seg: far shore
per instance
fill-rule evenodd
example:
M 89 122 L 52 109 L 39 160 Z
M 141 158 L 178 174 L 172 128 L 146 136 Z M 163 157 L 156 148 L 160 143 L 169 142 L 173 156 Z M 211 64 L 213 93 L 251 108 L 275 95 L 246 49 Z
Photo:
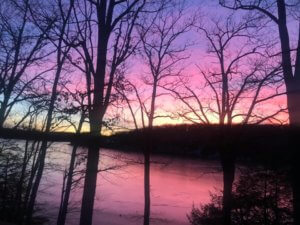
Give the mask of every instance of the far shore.
M 261 160 L 265 160 L 271 157 L 283 160 L 290 158 L 293 152 L 295 144 L 297 144 L 300 127 L 293 127 L 286 125 L 235 125 L 231 126 L 205 125 L 168 125 L 164 126 L 155 127 L 151 130 L 147 129 L 135 130 L 117 133 L 110 136 L 94 136 L 87 133 L 83 133 L 79 134 L 63 132 L 53 132 L 47 133 L 35 130 L 24 130 L 5 128 L 0 129 L 0 138 L 8 139 L 31 140 L 45 140 L 53 142 L 70 142 L 70 144 L 85 147 L 93 146 L 97 145 L 101 148 L 107 148 L 116 149 L 124 151 L 141 152 L 147 150 L 152 152 L 150 153 L 164 154 L 176 156 L 184 156 L 196 158 L 213 158 L 218 157 L 219 150 L 226 146 L 237 151 L 240 158 L 255 158 Z

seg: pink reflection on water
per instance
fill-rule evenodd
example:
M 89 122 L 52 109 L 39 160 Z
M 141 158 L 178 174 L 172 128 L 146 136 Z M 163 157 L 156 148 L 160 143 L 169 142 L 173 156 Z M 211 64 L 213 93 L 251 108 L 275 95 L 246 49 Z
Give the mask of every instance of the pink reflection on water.
M 221 173 L 215 173 L 219 168 L 217 162 L 207 162 L 196 160 L 175 158 L 177 159 L 172 159 L 165 157 L 151 157 L 155 162 L 151 164 L 151 212 L 152 224 L 188 224 L 186 214 L 190 212 L 193 203 L 196 205 L 209 202 L 210 197 L 209 192 L 221 187 L 222 183 L 222 177 Z M 95 213 L 94 220 L 96 224 L 107 224 L 108 221 L 103 222 L 104 211 L 116 222 L 111 224 L 122 224 L 119 220 L 126 220 L 126 224 L 141 224 L 142 220 L 144 205 L 143 185 L 144 169 L 142 164 L 134 164 L 108 174 L 99 174 L 98 179 L 97 199 L 95 203 L 96 212 L 103 211 L 99 214 Z M 134 154 L 125 154 L 125 156 L 133 160 L 142 159 L 142 155 Z M 106 150 L 103 153 L 112 154 L 117 154 L 112 151 Z
M 152 156 L 151 171 L 151 224 L 156 225 L 161 224 L 184 225 L 188 225 L 187 215 L 191 210 L 193 203 L 197 205 L 209 202 L 210 198 L 209 192 L 215 192 L 215 188 L 221 189 L 222 185 L 222 176 L 218 162 L 211 162 L 181 158 L 175 158 Z M 99 173 L 98 177 L 93 224 L 102 225 L 141 225 L 143 220 L 144 200 L 144 188 L 143 181 L 144 177 L 143 154 L 127 153 L 110 150 L 101 150 L 101 156 L 100 169 L 104 169 L 112 166 L 118 165 L 117 169 Z M 47 208 L 47 216 L 51 217 L 49 224 L 55 223 L 61 190 L 62 180 L 62 173 L 58 171 L 51 171 L 45 174 L 44 181 L 44 186 L 48 186 L 47 190 L 40 194 L 39 201 L 44 203 Z M 79 222 L 79 212 L 80 202 L 82 195 L 82 189 L 72 190 L 71 199 L 72 213 L 68 214 L 67 225 L 77 225 Z M 63 167 L 68 166 L 69 159 L 68 155 L 69 147 L 65 146 L 65 153 L 53 152 L 52 157 L 59 159 L 58 163 Z M 47 184 L 51 184 L 50 188 Z

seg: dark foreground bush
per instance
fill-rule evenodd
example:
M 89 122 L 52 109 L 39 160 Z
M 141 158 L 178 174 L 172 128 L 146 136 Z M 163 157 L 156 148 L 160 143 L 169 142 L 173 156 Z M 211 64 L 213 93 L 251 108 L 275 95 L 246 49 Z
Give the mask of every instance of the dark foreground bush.
M 4 140 L 0 139 L 0 225 L 3 221 L 15 224 L 22 224 L 27 207 L 28 200 L 30 193 L 34 177 L 36 173 L 36 166 L 38 162 L 38 142 L 30 142 L 23 143 L 12 140 Z M 48 220 L 43 216 L 34 216 L 32 224 L 43 224 Z M 34 211 L 38 210 L 37 206 Z
M 293 223 L 292 212 L 292 194 L 289 182 L 287 178 L 287 173 L 283 171 L 273 171 L 267 170 L 251 171 L 247 170 L 242 172 L 234 186 L 232 212 L 231 216 L 233 225 L 288 225 Z M 192 225 L 218 225 L 222 224 L 222 195 L 212 194 L 211 197 L 211 202 L 208 204 L 202 205 L 198 208 L 193 206 L 191 213 L 188 215 L 188 219 Z

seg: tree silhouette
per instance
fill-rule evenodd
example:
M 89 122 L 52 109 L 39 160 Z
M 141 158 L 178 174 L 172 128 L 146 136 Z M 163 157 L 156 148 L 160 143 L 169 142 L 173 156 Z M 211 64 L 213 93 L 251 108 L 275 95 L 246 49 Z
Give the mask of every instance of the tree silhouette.
M 88 103 L 90 127 L 90 135 L 99 136 L 104 123 L 104 117 L 108 107 L 113 100 L 113 85 L 115 81 L 115 76 L 119 66 L 135 51 L 136 45 L 135 38 L 133 34 L 137 19 L 139 15 L 147 4 L 145 0 L 103 1 L 86 0 L 84 1 L 76 1 L 74 13 L 76 21 L 76 31 L 79 35 L 79 39 L 77 44 L 73 45 L 75 51 L 83 62 L 83 66 L 78 63 L 73 63 L 78 69 L 84 73 L 86 80 L 86 85 L 88 97 Z M 90 145 L 88 150 L 87 167 L 84 185 L 84 189 L 82 202 L 80 224 L 92 224 L 93 205 L 96 187 L 99 156 L 99 147 Z
M 221 5 L 227 8 L 235 10 L 243 10 L 254 11 L 267 18 L 273 22 L 277 28 L 280 42 L 280 51 L 275 55 L 281 55 L 281 61 L 285 86 L 286 88 L 287 104 L 289 115 L 289 120 L 291 125 L 300 125 L 300 46 L 300 28 L 299 5 L 300 5 L 299 1 L 290 1 L 283 0 L 265 1 L 261 0 L 253 1 L 244 1 L 236 0 L 232 1 L 220 0 Z M 299 186 L 297 181 L 298 179 L 298 171 L 299 169 L 298 164 L 295 159 L 292 173 L 294 174 L 294 204 L 295 224 L 298 224 L 300 220 L 299 218 L 300 202 Z M 288 25 L 288 20 L 291 19 L 297 24 L 294 28 L 298 27 L 298 40 L 295 41 L 295 50 L 291 47 L 293 41 L 289 32 Z M 295 158 L 297 153 L 295 149 Z
M 45 47 L 50 43 L 46 37 L 53 25 L 53 20 L 43 26 L 42 30 L 35 24 L 30 12 L 30 5 L 29 1 L 18 1 L 6 0 L 1 2 L 0 13 L 0 94 L 1 98 L 0 117 L 0 127 L 2 127 L 16 104 L 29 99 L 35 98 L 35 96 L 28 93 L 33 83 L 38 81 L 41 77 L 51 69 L 40 67 L 40 71 L 34 74 L 31 69 L 40 64 L 42 64 L 44 59 L 49 55 L 49 52 L 45 51 Z
M 227 128 L 235 123 L 248 124 L 250 123 L 259 124 L 268 120 L 277 122 L 276 116 L 285 112 L 286 108 L 279 108 L 269 114 L 265 113 L 262 115 L 257 114 L 255 108 L 271 99 L 286 94 L 280 88 L 282 83 L 282 79 L 280 75 L 281 70 L 280 66 L 268 61 L 268 57 L 263 53 L 268 46 L 261 44 L 257 44 L 253 32 L 257 28 L 252 18 L 242 19 L 237 20 L 233 15 L 229 15 L 224 22 L 224 17 L 220 18 L 213 18 L 210 23 L 201 24 L 197 27 L 199 32 L 203 33 L 208 44 L 208 54 L 216 60 L 208 69 L 204 69 L 198 66 L 201 75 L 204 82 L 203 89 L 198 90 L 194 88 L 183 78 L 169 85 L 164 87 L 172 93 L 175 99 L 178 99 L 185 107 L 177 112 L 178 116 L 183 118 L 190 122 L 198 124 L 209 124 L 216 123 L 220 125 L 219 142 L 224 185 L 223 192 L 223 201 L 224 225 L 230 225 L 231 199 L 231 192 L 234 179 L 236 154 L 237 149 L 233 147 L 235 141 L 227 135 Z M 263 95 L 264 90 L 268 90 L 270 86 L 275 91 L 268 94 L 267 96 Z M 209 93 L 207 99 L 203 95 L 204 91 Z
M 249 225 L 256 224 L 270 225 L 285 224 L 293 224 L 292 209 L 292 191 L 290 187 L 286 171 L 280 171 L 257 169 L 253 170 L 244 170 L 240 176 L 237 183 L 234 185 L 232 213 L 231 215 L 232 219 L 232 224 L 236 225 L 241 224 Z M 212 194 L 210 203 L 203 205 L 199 208 L 193 207 L 192 211 L 188 216 L 190 223 L 194 225 L 214 225 L 222 223 L 222 196 L 216 194 Z

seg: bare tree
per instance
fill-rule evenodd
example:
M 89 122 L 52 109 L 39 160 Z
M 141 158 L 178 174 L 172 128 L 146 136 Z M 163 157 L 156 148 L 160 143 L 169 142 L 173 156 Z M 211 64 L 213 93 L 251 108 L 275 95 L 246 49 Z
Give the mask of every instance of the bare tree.
M 12 140 L 1 140 L 0 155 L 0 159 L 2 163 L 1 170 L 0 183 L 3 184 L 4 182 L 4 190 L 0 191 L 6 196 L 3 202 L 1 198 L 1 208 L 7 211 L 6 212 L 2 211 L 1 214 L 1 219 L 7 220 L 19 224 L 23 223 L 24 214 L 26 210 L 30 191 L 32 186 L 33 180 L 35 176 L 37 169 L 38 162 L 37 160 L 39 152 L 40 146 L 40 141 L 34 141 L 26 140 L 22 143 L 17 143 Z M 36 125 L 35 121 L 37 116 L 39 115 L 39 111 L 35 111 L 35 113 L 30 114 L 29 118 L 30 117 L 27 129 L 33 129 Z M 3 160 L 6 159 L 8 164 L 3 163 Z M 5 179 L 3 181 L 3 175 L 7 174 Z M 9 190 L 7 189 L 9 186 Z
M 71 123 L 75 130 L 77 135 L 80 133 L 83 125 L 87 116 L 87 108 L 86 101 L 87 93 L 82 93 L 76 89 L 75 93 L 69 90 L 66 94 L 67 95 L 66 99 L 67 103 L 70 102 L 64 111 L 67 115 L 67 120 Z M 75 142 L 72 149 L 70 161 L 68 170 L 66 170 L 64 176 L 62 192 L 61 197 L 61 202 L 58 216 L 57 221 L 57 225 L 64 225 L 66 220 L 66 216 L 68 211 L 69 199 L 71 192 L 73 181 L 74 171 L 76 163 L 76 154 L 78 146 Z M 79 112 L 79 119 L 78 126 L 69 119 L 72 114 L 78 115 Z
M 50 15 L 50 17 L 46 16 L 44 20 L 43 15 L 38 15 L 30 8 L 31 13 L 37 24 L 41 24 L 42 18 L 46 24 L 53 20 L 57 22 L 53 25 L 54 32 L 56 35 L 48 37 L 52 43 L 56 50 L 56 67 L 49 105 L 47 113 L 47 117 L 45 129 L 46 133 L 50 132 L 52 124 L 52 116 L 57 96 L 57 90 L 59 82 L 60 77 L 62 73 L 63 67 L 67 58 L 69 52 L 71 48 L 69 45 L 63 44 L 68 37 L 68 30 L 69 20 L 74 4 L 74 0 L 71 0 L 67 6 L 64 5 L 62 0 L 59 0 L 57 5 L 54 6 L 54 10 L 59 10 L 60 14 L 58 19 Z M 39 164 L 36 175 L 35 180 L 33 184 L 28 205 L 27 211 L 26 224 L 31 224 L 35 201 L 39 186 L 43 173 L 46 155 L 48 144 L 47 140 L 44 140 L 41 145 L 39 157 Z M 43 30 L 43 27 L 40 26 L 40 29 Z M 55 15 L 55 11 L 51 12 Z
M 251 29 L 257 29 L 252 20 L 243 21 L 237 23 L 233 16 L 229 16 L 224 22 L 219 19 L 213 20 L 206 26 L 201 25 L 197 28 L 204 36 L 208 44 L 208 56 L 214 61 L 205 67 L 197 65 L 200 73 L 200 81 L 201 87 L 189 84 L 197 77 L 189 78 L 183 77 L 163 87 L 170 91 L 176 99 L 179 99 L 185 107 L 178 111 L 178 116 L 183 117 L 187 122 L 207 124 L 217 123 L 221 125 L 225 124 L 230 125 L 234 123 L 250 124 L 259 124 L 269 120 L 269 122 L 281 122 L 275 117 L 287 109 L 279 107 L 268 114 L 263 115 L 255 110 L 268 101 L 286 94 L 282 87 L 281 66 L 274 60 L 270 60 L 264 49 L 272 47 L 267 45 L 259 44 L 255 41 L 255 36 L 249 33 Z
M 172 1 L 167 4 L 163 5 L 161 11 L 154 15 L 153 19 L 144 18 L 138 27 L 138 31 L 141 41 L 142 48 L 141 55 L 149 73 L 143 77 L 145 84 L 151 88 L 151 95 L 148 102 L 142 102 L 136 87 L 132 83 L 128 83 L 133 90 L 138 100 L 140 110 L 141 114 L 143 127 L 151 131 L 153 126 L 154 121 L 157 116 L 155 115 L 156 109 L 156 103 L 157 97 L 164 95 L 157 89 L 167 80 L 179 76 L 182 69 L 180 65 L 188 56 L 186 51 L 190 43 L 185 42 L 180 44 L 177 44 L 182 36 L 189 31 L 193 23 L 193 18 L 187 16 L 184 1 Z M 144 195 L 145 199 L 144 214 L 144 225 L 148 225 L 150 221 L 150 156 L 152 141 L 150 136 L 147 142 L 147 146 L 144 150 Z M 135 118 L 129 101 L 125 94 L 123 95 L 131 111 L 131 115 Z M 145 124 L 144 115 L 147 116 L 147 124 Z M 135 126 L 138 125 L 135 119 Z
M 137 132 L 140 129 L 144 129 L 146 128 L 145 119 L 145 101 L 142 97 L 142 91 L 137 88 L 137 84 L 128 80 L 129 79 L 124 79 L 118 82 L 117 82 L 115 87 L 116 91 L 120 96 L 118 99 L 120 101 L 115 105 L 118 107 L 124 109 L 128 108 L 131 120 L 130 118 L 128 122 L 128 119 L 124 118 L 124 120 L 126 123 L 125 127 L 129 128 L 128 123 L 132 123 L 133 121 L 134 128 Z M 127 113 L 123 111 L 125 118 Z M 124 103 L 125 101 L 125 105 L 124 107 Z
M 221 125 L 220 140 L 220 150 L 224 184 L 223 191 L 223 203 L 224 225 L 231 225 L 231 195 L 235 172 L 235 163 L 236 153 L 226 134 L 226 130 L 221 129 L 225 125 L 230 127 L 233 123 L 247 124 L 252 123 L 259 124 L 268 120 L 277 122 L 276 116 L 286 111 L 285 107 L 261 115 L 256 113 L 256 108 L 271 99 L 286 94 L 282 87 L 281 66 L 270 60 L 265 55 L 265 49 L 270 46 L 260 45 L 255 41 L 255 36 L 251 34 L 251 30 L 258 30 L 254 22 L 251 18 L 243 21 L 239 18 L 240 22 L 236 22 L 234 16 L 230 15 L 224 20 L 214 18 L 211 22 L 198 26 L 198 30 L 203 33 L 208 45 L 208 53 L 213 59 L 213 63 L 208 65 L 208 69 L 204 69 L 198 66 L 200 71 L 201 79 L 204 83 L 203 88 L 199 90 L 190 86 L 184 78 L 169 85 L 163 87 L 171 92 L 176 99 L 183 103 L 184 108 L 177 114 L 190 122 L 198 124 L 209 124 L 216 123 Z M 207 97 L 202 94 L 207 93 Z M 276 90 L 272 92 L 269 91 L 274 89 Z
M 143 48 L 142 52 L 142 56 L 147 67 L 149 74 L 144 76 L 143 79 L 146 85 L 150 86 L 152 90 L 150 99 L 149 108 L 145 108 L 148 121 L 148 127 L 152 128 L 155 117 L 155 109 L 156 97 L 159 95 L 157 90 L 166 80 L 178 77 L 180 75 L 183 68 L 180 64 L 189 57 L 186 50 L 191 44 L 186 41 L 180 44 L 179 41 L 185 33 L 189 31 L 193 23 L 193 18 L 187 16 L 183 5 L 183 1 L 173 1 L 169 6 L 165 6 L 164 10 L 160 11 L 154 20 L 147 23 L 148 18 L 143 21 L 143 25 L 139 26 L 139 32 L 141 39 Z M 172 7 L 171 9 L 167 7 Z
M 2 127 L 5 121 L 16 104 L 34 96 L 26 95 L 26 92 L 32 83 L 39 79 L 43 74 L 49 71 L 49 69 L 44 69 L 40 72 L 34 75 L 33 68 L 40 68 L 39 65 L 43 63 L 43 59 L 50 53 L 44 50 L 49 43 L 47 39 L 47 34 L 52 26 L 52 21 L 44 25 L 42 31 L 35 25 L 30 14 L 30 4 L 28 0 L 17 1 L 11 0 L 6 0 L 1 2 L 0 11 L 0 28 L 1 32 L 0 39 L 0 94 L 1 98 L 0 119 L 0 127 Z
M 76 20 L 77 31 L 80 37 L 79 44 L 75 49 L 79 57 L 83 61 L 83 65 L 74 63 L 77 68 L 85 74 L 88 99 L 88 104 L 90 127 L 90 133 L 96 136 L 100 135 L 101 130 L 104 124 L 104 117 L 108 107 L 113 100 L 112 94 L 116 71 L 121 64 L 135 51 L 137 43 L 134 33 L 134 28 L 139 15 L 144 9 L 146 5 L 151 3 L 151 0 L 146 4 L 146 0 L 127 0 L 117 1 L 113 0 L 107 1 L 103 0 L 101 1 L 87 0 L 85 1 L 77 1 L 74 13 Z M 98 146 L 90 145 L 88 151 L 87 165 L 82 202 L 80 224 L 91 224 L 96 186 L 99 157 L 99 150 Z
M 223 0 L 219 2 L 224 7 L 236 10 L 241 9 L 245 10 L 256 11 L 262 14 L 276 24 L 278 28 L 281 50 L 279 54 L 281 54 L 282 61 L 282 65 L 284 80 L 287 92 L 287 102 L 289 113 L 290 120 L 290 124 L 295 125 L 300 124 L 300 103 L 299 105 L 300 97 L 300 74 L 300 25 L 299 14 L 295 22 L 299 24 L 298 29 L 299 36 L 296 49 L 291 49 L 291 40 L 289 35 L 287 22 L 289 14 L 288 15 L 287 9 L 299 7 L 299 1 L 287 1 L 283 0 L 265 1 L 261 0 L 255 1 L 225 1 Z M 292 56 L 294 51 L 297 53 L 294 61 Z
M 262 15 L 270 20 L 278 28 L 278 35 L 280 42 L 279 52 L 275 55 L 281 55 L 281 61 L 283 72 L 284 81 L 287 93 L 286 94 L 290 125 L 300 125 L 300 21 L 299 10 L 300 2 L 297 0 L 292 1 L 284 0 L 265 1 L 263 0 L 251 1 L 243 0 L 245 1 L 237 0 L 231 1 L 219 0 L 220 4 L 224 7 L 235 10 L 244 10 L 257 12 L 257 14 Z M 298 174 L 299 168 L 298 164 L 297 150 L 292 146 L 290 146 L 294 152 L 293 171 L 292 171 L 294 183 L 293 182 L 294 208 L 294 223 L 298 224 L 300 220 L 299 216 L 300 206 L 300 195 L 298 190 L 300 190 L 298 179 Z M 298 31 L 298 36 L 295 41 L 289 29 L 288 21 L 293 20 L 293 29 Z M 294 140 L 293 137 L 290 138 Z

